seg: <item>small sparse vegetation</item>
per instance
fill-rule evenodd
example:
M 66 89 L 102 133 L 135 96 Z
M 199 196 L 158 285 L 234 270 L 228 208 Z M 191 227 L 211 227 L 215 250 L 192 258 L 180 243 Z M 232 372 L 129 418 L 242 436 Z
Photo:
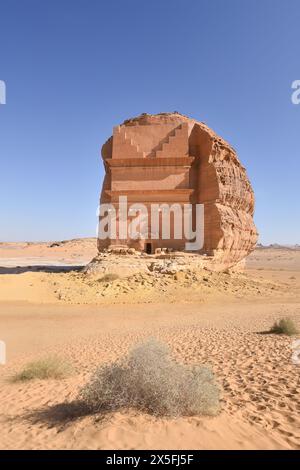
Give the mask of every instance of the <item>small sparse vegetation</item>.
M 283 334 L 291 336 L 299 333 L 299 331 L 293 320 L 289 318 L 284 318 L 274 323 L 273 327 L 271 328 L 270 332 L 276 334 Z
M 119 277 L 117 274 L 113 273 L 108 273 L 106 274 L 98 280 L 101 282 L 111 282 L 116 280 L 120 278 Z
M 68 377 L 72 372 L 72 368 L 70 364 L 57 357 L 50 357 L 32 362 L 26 365 L 22 371 L 13 376 L 12 381 L 15 382 L 23 381 L 27 381 L 35 379 L 62 379 Z
M 125 359 L 112 364 L 103 366 L 98 369 L 89 383 L 81 391 L 80 398 L 93 413 L 111 411 L 119 409 L 134 408 L 158 416 L 175 416 L 210 415 L 216 415 L 220 410 L 219 389 L 214 376 L 210 368 L 199 365 L 189 366 L 175 362 L 171 357 L 167 346 L 155 340 L 151 340 L 136 347 Z

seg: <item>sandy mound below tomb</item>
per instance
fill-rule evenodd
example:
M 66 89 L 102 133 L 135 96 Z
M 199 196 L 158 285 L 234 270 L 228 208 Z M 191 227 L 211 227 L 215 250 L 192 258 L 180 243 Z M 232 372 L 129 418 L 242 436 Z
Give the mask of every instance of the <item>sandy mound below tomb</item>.
M 0 279 L 0 301 L 23 301 L 47 303 L 95 304 L 108 303 L 175 302 L 185 300 L 186 302 L 214 300 L 223 296 L 239 299 L 252 296 L 265 297 L 283 296 L 287 294 L 285 286 L 280 283 L 254 277 L 241 273 L 216 273 L 201 269 L 192 269 L 186 266 L 177 270 L 174 261 L 161 264 L 154 263 L 151 271 L 144 266 L 136 269 L 136 273 L 127 276 L 127 270 L 112 268 L 112 272 L 91 274 L 75 271 L 63 273 L 21 271 L 20 274 L 12 274 L 2 275 Z M 122 272 L 123 276 L 115 273 Z

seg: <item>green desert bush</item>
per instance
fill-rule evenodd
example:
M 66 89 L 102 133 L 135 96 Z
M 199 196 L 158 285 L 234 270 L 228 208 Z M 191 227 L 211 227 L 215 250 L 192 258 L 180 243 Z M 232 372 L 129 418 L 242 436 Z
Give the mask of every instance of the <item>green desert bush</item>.
M 80 391 L 80 398 L 92 412 L 98 412 L 111 411 L 124 408 L 132 408 L 158 416 L 175 416 L 210 415 L 216 415 L 220 408 L 219 389 L 212 372 L 209 368 L 200 365 L 190 366 L 177 363 L 171 357 L 167 346 L 155 340 L 150 340 L 132 349 L 128 356 L 121 360 L 111 364 L 102 366 L 97 370 L 89 383 Z
M 48 357 L 27 364 L 23 369 L 12 378 L 12 382 L 27 381 L 37 379 L 62 379 L 68 377 L 72 372 L 72 368 L 70 364 L 57 357 Z
M 293 320 L 289 318 L 283 318 L 276 322 L 275 322 L 270 331 L 271 333 L 278 334 L 283 334 L 291 336 L 299 333 L 299 331 L 296 326 Z

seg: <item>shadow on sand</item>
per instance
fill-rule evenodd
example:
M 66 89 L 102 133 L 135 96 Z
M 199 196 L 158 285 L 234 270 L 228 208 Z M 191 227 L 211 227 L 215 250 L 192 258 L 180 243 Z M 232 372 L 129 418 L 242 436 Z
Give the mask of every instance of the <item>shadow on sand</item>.
M 94 416 L 96 422 L 101 422 L 109 418 L 113 410 L 104 408 L 100 413 L 99 409 L 97 412 L 89 407 L 82 401 L 78 400 L 74 400 L 73 402 L 66 402 L 34 410 L 27 414 L 22 416 L 22 420 L 34 425 L 44 425 L 50 428 L 64 428 L 70 425 L 74 422 L 82 418 L 89 416 Z
M 27 266 L 5 267 L 0 267 L 0 274 L 21 274 L 27 272 L 34 272 L 55 273 L 62 273 L 74 271 L 81 271 L 85 266 L 71 265 L 73 266 L 67 265 L 35 265 L 33 266 Z

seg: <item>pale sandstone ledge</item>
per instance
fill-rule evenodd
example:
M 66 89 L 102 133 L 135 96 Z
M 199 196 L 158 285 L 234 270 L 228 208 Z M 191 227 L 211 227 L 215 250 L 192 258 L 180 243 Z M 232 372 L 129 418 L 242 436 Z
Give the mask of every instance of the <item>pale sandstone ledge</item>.
M 120 277 L 126 277 L 138 273 L 143 273 L 151 275 L 158 273 L 162 275 L 173 275 L 179 272 L 201 271 L 205 270 L 210 271 L 217 271 L 222 270 L 228 273 L 241 272 L 245 269 L 245 261 L 242 260 L 231 267 L 226 269 L 218 269 L 219 265 L 214 257 L 182 252 L 174 252 L 152 255 L 148 255 L 133 249 L 120 248 L 118 249 L 114 248 L 99 253 L 82 271 L 87 274 L 100 274 L 105 275 L 110 274 L 114 274 Z

